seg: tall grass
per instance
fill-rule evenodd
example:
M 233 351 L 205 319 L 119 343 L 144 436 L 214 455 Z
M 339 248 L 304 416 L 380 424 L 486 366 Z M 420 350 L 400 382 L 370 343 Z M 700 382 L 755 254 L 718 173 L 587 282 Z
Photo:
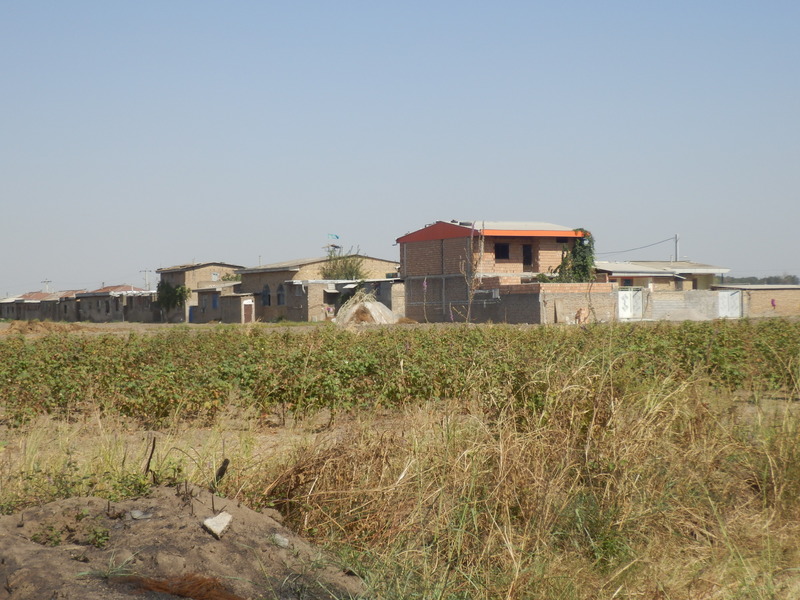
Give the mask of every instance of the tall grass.
M 277 507 L 295 528 L 339 553 L 380 598 L 654 598 L 784 598 L 800 596 L 800 553 L 796 548 L 800 510 L 800 439 L 798 432 L 800 324 L 781 321 L 599 326 L 580 328 L 451 327 L 378 329 L 357 333 L 325 328 L 309 332 L 270 333 L 225 327 L 203 335 L 180 330 L 152 337 L 97 338 L 63 335 L 31 340 L 12 338 L 1 341 L 0 390 L 10 446 L 0 457 L 1 476 L 16 483 L 0 490 L 0 506 L 9 509 L 59 496 L 90 492 L 108 496 L 141 493 L 153 480 L 141 471 L 153 436 L 159 439 L 151 468 L 160 481 L 192 480 L 206 485 L 223 455 L 231 459 L 231 467 L 220 491 L 255 507 Z M 275 429 L 265 428 L 265 419 L 311 417 L 320 410 L 337 418 L 336 426 L 315 433 L 297 426 L 275 451 Z M 79 443 L 87 427 L 102 441 L 88 449 Z M 205 434 L 193 439 L 190 428 L 205 427 Z M 121 432 L 107 423 L 130 423 Z M 135 434 L 141 424 L 157 431 Z

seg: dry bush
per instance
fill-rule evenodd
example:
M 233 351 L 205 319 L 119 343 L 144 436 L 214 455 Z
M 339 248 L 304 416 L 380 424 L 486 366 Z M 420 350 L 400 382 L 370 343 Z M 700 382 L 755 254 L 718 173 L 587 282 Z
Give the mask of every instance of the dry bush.
M 359 556 L 383 598 L 505 598 L 689 597 L 698 598 L 771 597 L 771 590 L 789 589 L 793 572 L 785 554 L 797 532 L 796 462 L 797 438 L 790 438 L 797 421 L 788 417 L 780 427 L 788 429 L 767 443 L 764 429 L 739 421 L 731 411 L 709 403 L 721 400 L 699 380 L 664 380 L 660 388 L 627 397 L 614 397 L 611 386 L 573 375 L 535 411 L 497 400 L 492 406 L 475 402 L 409 409 L 388 428 L 365 422 L 338 440 L 299 448 L 264 492 L 310 535 L 325 535 L 338 544 L 360 549 Z

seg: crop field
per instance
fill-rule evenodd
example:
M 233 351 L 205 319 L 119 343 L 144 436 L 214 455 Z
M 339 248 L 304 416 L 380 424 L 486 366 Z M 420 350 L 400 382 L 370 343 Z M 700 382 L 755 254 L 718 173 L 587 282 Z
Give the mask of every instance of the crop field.
M 277 508 L 292 528 L 352 566 L 375 598 L 406 599 L 540 598 L 755 599 L 800 597 L 800 322 L 782 320 L 691 323 L 600 324 L 581 327 L 519 327 L 499 325 L 393 326 L 350 330 L 327 326 L 276 329 L 264 326 L 173 327 L 111 334 L 58 331 L 34 337 L 8 333 L 0 337 L 0 509 L 5 514 L 60 498 L 88 495 L 119 499 L 145 494 L 153 484 L 192 482 L 207 485 L 224 456 L 231 463 L 217 493 L 255 509 Z

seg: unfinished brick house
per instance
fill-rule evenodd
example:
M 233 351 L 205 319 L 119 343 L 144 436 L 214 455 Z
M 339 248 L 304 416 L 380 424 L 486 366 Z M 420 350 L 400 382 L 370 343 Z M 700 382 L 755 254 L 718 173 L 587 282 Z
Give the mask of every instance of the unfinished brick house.
M 544 222 L 467 221 L 439 221 L 396 239 L 400 247 L 401 277 L 405 280 L 406 300 L 406 316 L 419 321 L 437 322 L 466 320 L 467 316 L 476 321 L 491 321 L 541 323 L 549 319 L 559 320 L 555 300 L 548 305 L 542 295 L 544 287 L 553 293 L 559 285 L 558 294 L 570 294 L 559 301 L 562 306 L 560 320 L 566 320 L 567 311 L 573 317 L 587 302 L 574 296 L 573 292 L 586 293 L 587 286 L 581 284 L 536 284 L 536 276 L 541 273 L 551 273 L 561 262 L 563 252 L 572 248 L 584 235 L 582 231 Z M 593 284 L 595 292 L 611 293 L 611 284 Z M 613 302 L 604 302 L 602 314 L 613 313 Z

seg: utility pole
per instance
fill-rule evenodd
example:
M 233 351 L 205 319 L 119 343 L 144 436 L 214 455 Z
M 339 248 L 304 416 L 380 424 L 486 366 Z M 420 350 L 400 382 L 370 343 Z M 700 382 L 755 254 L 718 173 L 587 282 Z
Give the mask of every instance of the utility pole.
M 677 262 L 679 259 L 679 234 L 675 233 L 675 261 Z
M 150 292 L 148 273 L 152 273 L 152 270 L 140 270 L 139 272 L 144 274 L 145 289 Z

